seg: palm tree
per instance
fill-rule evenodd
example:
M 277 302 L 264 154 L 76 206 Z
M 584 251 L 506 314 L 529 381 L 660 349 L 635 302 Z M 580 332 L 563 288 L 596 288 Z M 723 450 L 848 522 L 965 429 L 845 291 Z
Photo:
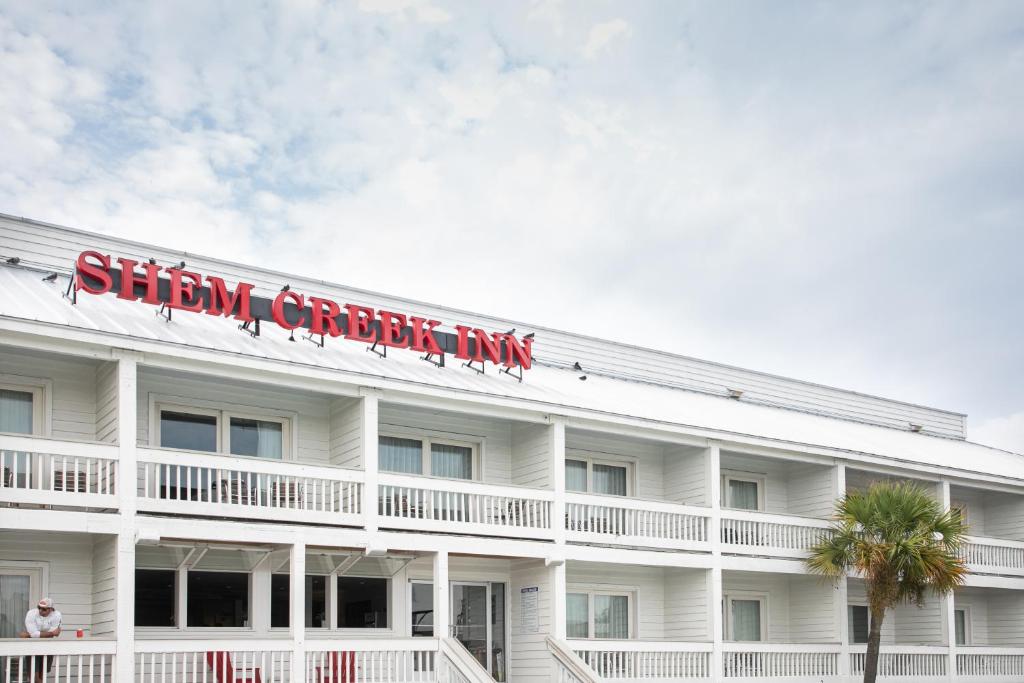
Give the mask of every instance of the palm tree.
M 838 582 L 851 573 L 865 580 L 869 611 L 869 633 L 863 683 L 876 683 L 881 631 L 886 610 L 903 603 L 912 603 L 922 607 L 926 593 L 945 595 L 963 583 L 967 571 L 959 552 L 966 529 L 960 509 L 943 510 L 941 505 L 921 487 L 908 483 L 878 482 L 863 490 L 851 491 L 838 501 L 830 531 L 811 547 L 810 556 L 806 561 L 809 570 Z

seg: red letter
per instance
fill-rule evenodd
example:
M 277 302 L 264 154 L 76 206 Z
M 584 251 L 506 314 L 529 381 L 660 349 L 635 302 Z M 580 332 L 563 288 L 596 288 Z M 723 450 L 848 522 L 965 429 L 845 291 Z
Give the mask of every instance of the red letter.
M 239 320 L 246 321 L 252 321 L 250 305 L 250 293 L 253 288 L 253 284 L 239 283 L 229 299 L 224 280 L 218 277 L 207 276 L 206 280 L 210 286 L 210 298 L 206 313 L 210 315 L 219 315 L 230 316 L 237 305 L 239 309 L 234 317 Z
M 76 269 L 79 276 L 76 280 L 75 288 L 91 294 L 102 294 L 110 291 L 112 287 L 112 279 L 109 273 L 110 265 L 110 257 L 94 251 L 83 251 L 77 259 Z M 92 287 L 86 277 L 99 282 L 99 287 Z M 88 263 L 87 258 L 92 258 L 99 262 L 99 266 Z
M 382 310 L 379 313 L 381 324 L 381 336 L 380 341 L 383 345 L 398 348 L 407 348 L 409 345 L 409 341 L 404 335 L 403 330 L 407 323 L 407 317 L 403 314 L 390 312 Z
M 143 302 L 154 305 L 160 304 L 157 291 L 158 281 L 158 274 L 161 269 L 158 265 L 147 263 L 142 265 L 146 273 L 145 277 L 136 277 L 134 270 L 137 262 L 129 259 L 117 258 L 121 268 L 121 282 L 120 291 L 117 296 L 123 299 L 135 301 L 138 297 L 134 293 L 135 284 L 145 284 L 146 292 L 142 299 Z
M 201 279 L 199 275 L 193 272 L 169 268 L 170 280 L 170 300 L 167 305 L 171 308 L 180 309 L 199 313 L 202 309 L 202 301 L 197 299 L 195 302 L 187 304 L 183 303 L 183 293 L 189 301 L 194 297 L 194 286 L 201 286 Z M 182 282 L 183 278 L 190 282 Z
M 500 344 L 502 335 L 494 332 L 493 337 L 483 330 L 478 328 L 473 330 L 476 341 L 476 349 L 473 360 L 482 362 L 484 353 L 492 363 L 497 364 L 500 362 Z
M 291 291 L 283 291 L 277 295 L 272 305 L 272 316 L 275 322 L 284 329 L 293 330 L 302 326 L 305 321 L 301 313 L 305 307 L 304 296 Z M 290 299 L 296 305 L 300 312 L 300 317 L 299 321 L 293 324 L 288 321 L 284 311 L 284 307 L 285 299 Z
M 470 360 L 468 349 L 468 335 L 470 331 L 470 328 L 458 324 L 455 328 L 457 332 L 457 349 L 455 355 L 456 358 L 467 360 Z
M 315 297 L 310 297 L 309 301 L 312 311 L 312 319 L 310 330 L 312 334 L 327 335 L 334 337 L 342 336 L 342 332 L 338 327 L 335 319 L 340 313 L 340 308 L 334 301 L 327 299 L 322 299 Z M 324 326 L 326 321 L 326 331 Z M 323 309 L 326 305 L 326 311 Z
M 348 315 L 348 331 L 345 338 L 372 344 L 377 340 L 375 331 L 370 331 L 369 326 L 375 315 L 374 309 L 350 304 L 344 305 Z
M 504 365 L 510 368 L 519 365 L 525 370 L 530 370 L 532 359 L 532 338 L 524 338 L 521 346 L 517 339 L 511 335 L 503 335 L 506 345 L 506 353 Z
M 433 329 L 441 323 L 435 320 L 428 320 L 418 317 L 411 317 L 410 320 L 412 327 L 412 340 L 411 349 L 420 352 L 425 352 L 428 354 L 442 354 L 443 352 L 436 340 L 433 334 Z

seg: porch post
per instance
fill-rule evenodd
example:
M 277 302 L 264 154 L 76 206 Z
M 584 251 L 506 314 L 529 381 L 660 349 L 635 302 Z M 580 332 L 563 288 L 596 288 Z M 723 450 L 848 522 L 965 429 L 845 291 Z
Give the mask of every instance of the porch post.
M 439 550 L 434 554 L 433 571 L 433 617 L 435 638 L 447 638 L 450 634 L 449 563 L 448 553 L 444 550 Z
M 552 626 L 552 636 L 556 639 L 564 641 L 567 637 L 566 614 L 566 595 L 567 591 L 566 564 L 565 560 L 557 560 L 550 563 L 550 587 L 551 595 L 550 602 L 552 610 L 551 620 Z
M 116 634 L 115 657 L 116 680 L 125 683 L 131 683 L 135 676 L 134 626 L 135 560 L 136 531 L 135 527 L 137 455 L 136 451 L 137 433 L 137 354 L 125 351 L 114 351 L 117 355 L 118 427 L 119 458 L 116 485 L 118 494 L 120 529 L 117 540 L 116 567 Z
M 723 609 L 722 570 L 719 565 L 710 569 L 707 576 L 708 582 L 708 593 L 711 604 L 709 608 L 712 633 L 712 649 L 710 667 L 710 680 L 715 681 L 723 680 Z
M 293 542 L 290 551 L 289 575 L 290 587 L 290 617 L 289 621 L 292 640 L 291 681 L 300 681 L 305 680 L 305 661 L 306 657 L 305 638 L 305 557 L 306 549 L 304 537 L 300 536 Z
M 374 389 L 362 388 L 360 424 L 362 451 L 362 464 L 365 476 L 363 503 L 364 524 L 368 533 L 373 534 L 378 530 L 378 428 L 379 413 L 378 396 Z
M 715 566 L 707 574 L 709 603 L 708 607 L 712 644 L 710 679 L 716 681 L 723 679 L 723 605 L 721 557 L 721 485 L 720 446 L 712 441 L 708 449 L 706 477 L 706 489 L 708 493 L 710 514 L 708 522 L 708 537 Z
M 942 597 L 940 610 L 943 620 L 943 628 L 948 648 L 947 676 L 949 681 L 957 680 L 956 659 L 956 649 L 955 603 L 954 592 Z M 944 479 L 939 482 L 939 499 L 943 510 L 949 510 L 951 506 L 950 482 Z
M 549 451 L 551 455 L 551 477 L 554 494 L 551 522 L 554 540 L 557 545 L 564 545 L 566 537 L 565 462 L 565 420 L 560 417 L 552 417 L 549 433 Z
M 848 609 L 848 579 L 844 577 L 839 580 L 834 597 L 835 619 L 838 630 L 840 646 L 840 655 L 837 673 L 841 676 L 850 676 L 850 643 L 849 624 L 847 615 Z M 846 476 L 845 463 L 837 460 L 833 467 L 833 501 L 836 501 L 845 495 L 846 487 Z

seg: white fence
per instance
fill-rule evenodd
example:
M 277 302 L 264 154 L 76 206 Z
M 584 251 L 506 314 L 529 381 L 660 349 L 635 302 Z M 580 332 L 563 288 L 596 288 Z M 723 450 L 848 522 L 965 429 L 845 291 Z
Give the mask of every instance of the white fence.
M 956 661 L 958 677 L 967 680 L 985 681 L 987 683 L 994 683 L 998 681 L 1024 681 L 1024 650 L 1017 648 L 962 647 L 957 648 Z
M 827 521 L 812 518 L 733 510 L 723 510 L 721 522 L 721 540 L 724 553 L 771 555 L 786 557 L 805 557 L 810 547 L 826 534 L 829 526 Z
M 416 683 L 437 681 L 438 640 L 433 638 L 412 638 L 399 640 L 383 640 L 307 641 L 305 676 L 307 683 Z
M 286 683 L 290 678 L 291 643 L 269 640 L 198 641 L 180 640 L 156 640 L 152 641 L 136 641 L 135 683 L 234 683 L 239 680 L 254 683 Z
M 574 493 L 568 493 L 566 497 L 565 523 L 568 541 L 608 543 L 646 547 L 680 549 L 704 549 L 708 541 L 708 511 L 697 507 L 622 497 Z
M 378 509 L 381 527 L 434 531 L 463 532 L 502 536 L 547 539 L 553 538 L 551 511 L 553 496 L 551 492 L 530 488 L 487 484 L 476 482 L 391 474 L 379 474 Z
M 971 570 L 977 573 L 988 573 L 1024 575 L 1024 543 L 1015 541 L 977 537 L 968 537 L 967 542 L 963 544 L 961 554 Z
M 140 448 L 138 452 L 138 510 L 157 512 L 273 520 L 281 520 L 286 510 L 290 520 L 314 523 L 362 526 L 363 472 L 345 469 L 253 458 Z
M 751 644 L 729 643 L 723 647 L 723 677 L 728 678 L 746 678 L 756 680 L 771 678 L 801 678 L 827 679 L 838 675 L 840 652 L 840 646 L 803 644 Z
M 30 682 L 35 680 L 38 673 L 45 683 L 59 683 L 64 681 L 78 683 L 112 683 L 115 677 L 114 664 L 115 643 L 111 641 L 76 641 L 27 639 L 13 642 L 3 642 L 0 646 L 0 679 L 3 683 Z
M 945 676 L 947 672 L 948 649 L 943 647 L 919 646 L 882 646 L 878 664 L 878 676 L 883 677 L 890 677 L 900 680 L 912 677 L 924 677 Z M 856 676 L 863 676 L 866 659 L 866 645 L 857 645 L 857 651 L 850 652 L 851 664 L 851 673 Z
M 568 640 L 567 644 L 581 660 L 603 679 L 609 680 L 664 679 L 698 679 L 711 677 L 711 644 L 655 641 L 600 641 Z
M 109 444 L 64 441 L 17 436 L 0 436 L 0 502 L 19 504 L 31 504 L 108 509 L 117 507 L 117 447 Z

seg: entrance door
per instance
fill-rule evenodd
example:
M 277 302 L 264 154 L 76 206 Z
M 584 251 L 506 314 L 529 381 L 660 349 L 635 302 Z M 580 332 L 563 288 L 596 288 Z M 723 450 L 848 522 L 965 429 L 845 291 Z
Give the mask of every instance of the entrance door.
M 450 613 L 451 635 L 467 649 L 498 683 L 506 682 L 506 584 L 502 582 L 450 582 Z M 413 636 L 435 636 L 433 625 L 433 591 L 431 582 L 411 581 L 410 586 L 411 627 Z
M 482 666 L 490 671 L 490 645 L 489 630 L 490 624 L 489 585 L 485 583 L 468 583 L 452 582 L 451 587 L 451 624 L 453 637 L 464 645 L 469 652 L 479 661 Z

